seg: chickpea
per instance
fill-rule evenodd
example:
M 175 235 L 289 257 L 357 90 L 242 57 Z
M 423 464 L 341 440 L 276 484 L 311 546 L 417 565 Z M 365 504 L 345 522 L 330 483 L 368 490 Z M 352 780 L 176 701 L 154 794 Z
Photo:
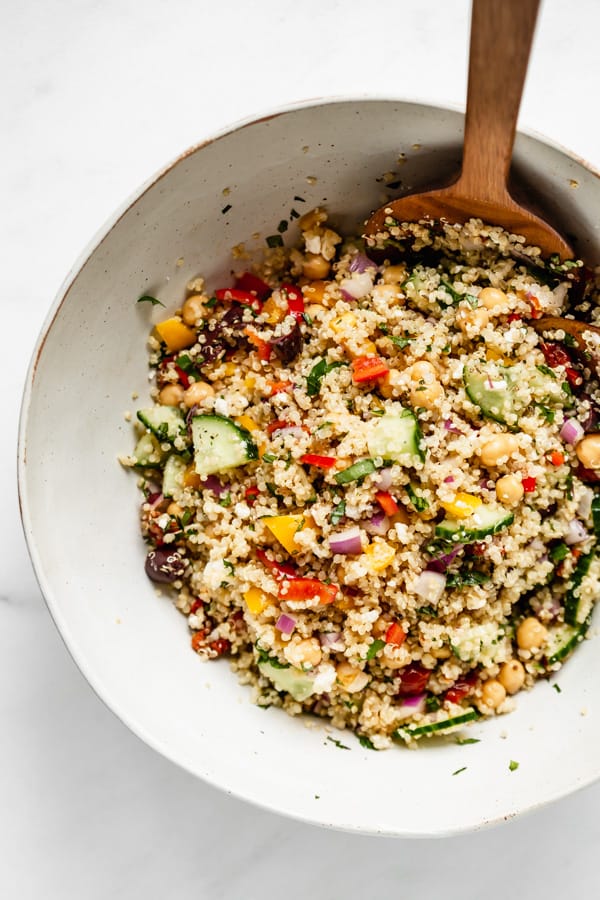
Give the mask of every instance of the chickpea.
M 400 285 L 406 278 L 406 266 L 402 264 L 397 265 L 390 265 L 385 268 L 383 274 L 383 283 L 387 285 Z
M 178 384 L 168 384 L 163 387 L 159 393 L 158 398 L 160 404 L 163 405 L 178 406 L 184 399 L 184 390 L 182 386 Z
M 180 518 L 184 512 L 183 508 L 176 502 L 172 501 L 169 505 L 166 511 L 168 515 L 176 518 Z
M 527 650 L 539 649 L 545 643 L 548 633 L 546 627 L 534 617 L 528 617 L 521 622 L 516 632 L 517 642 L 520 649 Z
M 486 308 L 479 307 L 474 309 L 470 308 L 461 308 L 457 311 L 456 318 L 456 323 L 463 332 L 469 336 L 478 334 L 489 324 L 489 314 Z
M 483 464 L 487 466 L 497 466 L 501 460 L 506 460 L 516 452 L 519 445 L 517 439 L 511 434 L 502 433 L 496 435 L 485 443 L 481 448 L 480 455 Z
M 413 381 L 418 381 L 423 380 L 426 382 L 430 382 L 436 379 L 436 371 L 432 363 L 425 360 L 420 360 L 412 365 L 410 368 L 410 376 Z
M 325 296 L 325 291 L 328 285 L 327 281 L 321 280 L 315 280 L 307 283 L 303 290 L 305 300 L 309 303 L 327 306 L 329 302 Z
M 336 670 L 337 680 L 347 692 L 352 693 L 360 691 L 366 686 L 369 681 L 369 677 L 367 673 L 345 661 L 337 665 Z
M 301 231 L 308 231 L 318 226 L 327 219 L 327 213 L 322 209 L 317 207 L 302 216 L 298 221 Z
M 431 410 L 437 406 L 443 394 L 443 389 L 439 381 L 435 380 L 430 383 L 421 384 L 417 384 L 411 387 L 410 394 L 411 405 L 416 408 L 421 407 Z
M 189 326 L 194 326 L 201 320 L 206 311 L 205 305 L 209 299 L 206 295 L 192 295 L 186 299 L 182 307 L 181 315 L 185 324 Z
M 397 285 L 385 283 L 381 284 L 381 283 L 374 286 L 372 290 L 372 295 L 374 299 L 381 301 L 391 306 L 400 304 L 404 302 L 404 298 L 400 293 Z
M 506 312 L 510 305 L 509 300 L 505 292 L 499 289 L 491 287 L 486 287 L 481 290 L 478 296 L 479 305 L 484 307 L 488 310 L 493 311 L 498 314 Z
M 583 438 L 576 446 L 576 455 L 584 467 L 595 470 L 600 468 L 600 434 L 592 434 Z
M 323 279 L 328 275 L 330 268 L 330 263 L 319 254 L 307 253 L 304 258 L 302 267 L 304 276 L 311 279 Z
M 513 659 L 504 663 L 498 676 L 498 680 L 508 694 L 515 694 L 522 688 L 525 680 L 525 669 L 520 661 Z
M 185 391 L 183 395 L 183 401 L 188 408 L 201 404 L 205 400 L 214 396 L 214 390 L 212 386 L 206 382 L 199 381 L 191 384 Z
M 502 503 L 507 503 L 511 505 L 517 504 L 522 498 L 524 494 L 524 489 L 522 484 L 516 476 L 512 475 L 506 475 L 499 479 L 495 484 L 497 498 Z
M 311 638 L 305 639 L 286 645 L 283 652 L 285 657 L 290 664 L 301 669 L 307 669 L 316 667 L 321 662 L 322 654 L 320 644 L 317 638 Z
M 482 685 L 481 697 L 482 703 L 489 708 L 495 710 L 503 703 L 506 698 L 506 691 L 503 685 L 497 679 L 489 679 Z

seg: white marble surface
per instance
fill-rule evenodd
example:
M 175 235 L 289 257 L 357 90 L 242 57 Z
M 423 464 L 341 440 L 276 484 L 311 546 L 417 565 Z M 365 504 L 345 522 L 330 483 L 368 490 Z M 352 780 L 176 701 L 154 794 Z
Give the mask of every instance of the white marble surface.
M 129 733 L 96 698 L 72 662 L 50 620 L 31 570 L 18 520 L 14 456 L 20 394 L 30 353 L 50 302 L 74 258 L 117 204 L 148 175 L 191 143 L 234 120 L 292 100 L 327 94 L 383 94 L 460 105 L 466 88 L 467 0 L 380 0 L 367 6 L 358 0 L 221 0 L 217 3 L 204 0 L 57 0 L 43 5 L 32 0 L 5 0 L 2 6 L 0 69 L 2 136 L 0 147 L 0 257 L 2 264 L 1 418 L 3 429 L 0 613 L 0 895 L 8 900 L 193 897 L 257 900 L 267 895 L 320 900 L 375 895 L 405 897 L 501 900 L 509 894 L 524 900 L 570 894 L 588 898 L 598 894 L 597 845 L 600 838 L 600 785 L 493 831 L 428 844 L 331 833 L 273 816 L 216 792 L 162 759 Z M 600 83 L 600 6 L 593 0 L 545 0 L 521 120 L 525 127 L 544 132 L 600 167 L 600 135 L 594 90 Z

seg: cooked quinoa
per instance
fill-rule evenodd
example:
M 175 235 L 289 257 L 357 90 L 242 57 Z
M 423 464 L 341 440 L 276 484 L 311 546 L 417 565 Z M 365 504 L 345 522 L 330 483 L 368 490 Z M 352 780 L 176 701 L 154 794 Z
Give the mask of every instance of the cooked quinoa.
M 189 624 L 192 649 L 207 660 L 226 655 L 241 682 L 251 685 L 258 705 L 283 707 L 289 714 L 311 713 L 357 733 L 365 745 L 382 750 L 396 738 L 412 746 L 419 737 L 452 730 L 478 718 L 511 711 L 517 692 L 554 673 L 585 636 L 599 588 L 600 563 L 594 554 L 600 514 L 593 487 L 600 478 L 600 436 L 593 325 L 584 350 L 551 316 L 590 317 L 597 286 L 581 262 L 544 261 L 518 237 L 473 220 L 463 226 L 395 223 L 374 240 L 345 240 L 328 224 L 326 211 L 318 209 L 301 218 L 302 244 L 295 249 L 274 248 L 254 271 L 239 272 L 232 289 L 193 280 L 179 310 L 156 326 L 149 340 L 153 404 L 139 411 L 139 439 L 133 454 L 121 460 L 140 473 L 142 535 L 149 545 L 146 572 L 153 581 L 169 585 L 172 599 Z

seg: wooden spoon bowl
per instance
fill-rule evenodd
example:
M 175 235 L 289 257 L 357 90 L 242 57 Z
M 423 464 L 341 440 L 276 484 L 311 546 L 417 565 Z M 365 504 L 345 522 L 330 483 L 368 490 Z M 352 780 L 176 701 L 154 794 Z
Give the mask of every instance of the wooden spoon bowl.
M 457 181 L 442 188 L 399 198 L 380 208 L 367 221 L 364 234 L 370 245 L 375 235 L 387 232 L 390 217 L 398 223 L 426 220 L 445 220 L 452 223 L 462 223 L 474 217 L 524 237 L 528 245 L 540 247 L 544 257 L 557 253 L 561 259 L 572 258 L 574 254 L 570 245 L 553 227 L 514 200 L 507 187 L 517 119 L 540 0 L 473 0 L 467 106 L 465 123 L 462 171 Z

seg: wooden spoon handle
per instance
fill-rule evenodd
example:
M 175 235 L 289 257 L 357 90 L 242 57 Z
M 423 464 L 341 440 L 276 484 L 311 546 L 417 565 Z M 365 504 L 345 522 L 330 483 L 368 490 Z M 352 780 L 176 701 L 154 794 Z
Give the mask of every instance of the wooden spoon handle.
M 540 0 L 473 0 L 471 28 L 467 105 L 465 127 L 462 173 L 455 187 L 457 193 L 493 202 L 504 202 L 508 194 L 507 183 L 518 114 Z

